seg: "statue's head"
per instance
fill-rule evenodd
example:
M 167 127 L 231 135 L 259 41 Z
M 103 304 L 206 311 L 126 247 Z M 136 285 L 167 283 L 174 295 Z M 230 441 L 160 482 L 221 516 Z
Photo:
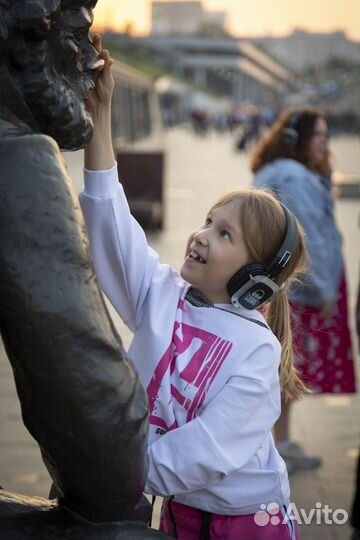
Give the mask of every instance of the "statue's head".
M 97 0 L 0 0 L 0 70 L 1 102 L 11 113 L 30 126 L 32 130 L 47 134 L 53 137 L 62 149 L 76 149 L 84 146 L 92 135 L 92 121 L 85 107 L 85 102 L 89 91 L 94 85 L 93 79 L 98 57 L 89 37 L 89 29 L 93 20 L 92 12 Z

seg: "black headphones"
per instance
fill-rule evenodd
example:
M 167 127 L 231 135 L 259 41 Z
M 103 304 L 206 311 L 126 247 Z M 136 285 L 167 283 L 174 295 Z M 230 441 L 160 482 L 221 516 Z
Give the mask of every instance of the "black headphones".
M 229 281 L 227 285 L 227 291 L 231 299 L 231 303 L 236 307 L 243 307 L 249 310 L 257 309 L 266 302 L 271 299 L 280 291 L 280 287 L 276 283 L 276 279 L 289 262 L 298 244 L 298 229 L 295 217 L 285 206 L 281 204 L 285 214 L 286 220 L 286 232 L 281 246 L 274 258 L 268 265 L 253 263 L 245 266 L 238 271 L 234 275 Z
M 297 147 L 299 139 L 298 124 L 302 114 L 301 112 L 294 112 L 290 117 L 287 124 L 282 131 L 282 138 L 284 145 L 293 150 Z

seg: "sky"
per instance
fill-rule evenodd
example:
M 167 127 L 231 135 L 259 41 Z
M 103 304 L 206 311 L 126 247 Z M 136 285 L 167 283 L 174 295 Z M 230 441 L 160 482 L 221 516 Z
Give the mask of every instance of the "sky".
M 350 39 L 360 41 L 360 0 L 203 0 L 203 8 L 209 11 L 223 10 L 227 12 L 227 28 L 233 35 L 248 37 L 267 35 L 277 36 L 286 35 L 292 32 L 295 27 L 315 32 L 331 32 L 335 30 L 344 30 Z M 122 30 L 129 22 L 136 34 L 145 34 L 150 31 L 151 7 L 151 0 L 99 0 L 95 10 L 95 25 L 111 27 L 117 30 Z

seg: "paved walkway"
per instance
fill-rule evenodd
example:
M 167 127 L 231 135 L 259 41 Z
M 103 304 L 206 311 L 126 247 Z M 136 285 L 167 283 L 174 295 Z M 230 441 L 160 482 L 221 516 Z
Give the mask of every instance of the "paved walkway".
M 305 399 L 294 407 L 293 428 L 295 438 L 303 443 L 308 450 L 323 456 L 324 466 L 319 471 L 298 473 L 291 478 L 292 498 L 304 522 L 304 512 L 311 518 L 310 511 L 315 510 L 310 523 L 300 526 L 303 540 L 347 540 L 349 533 L 348 525 L 330 525 L 325 523 L 324 514 L 320 512 L 326 505 L 334 511 L 340 509 L 349 510 L 353 489 L 354 468 L 356 461 L 360 430 L 359 413 L 359 396 L 313 396 Z M 233 145 L 230 137 L 213 135 L 203 139 L 195 137 L 185 130 L 177 130 L 169 133 L 165 139 L 168 153 L 165 196 L 166 202 L 166 217 L 165 228 L 162 233 L 149 235 L 149 241 L 160 254 L 161 259 L 179 268 L 188 234 L 204 217 L 210 205 L 222 191 L 249 185 L 251 176 L 248 170 L 248 155 L 233 152 Z M 0 353 L 0 483 L 8 489 L 26 494 L 46 496 L 49 488 L 49 477 L 41 461 L 39 450 L 23 426 L 11 371 L 4 353 Z M 344 238 L 350 289 L 350 308 L 353 313 L 360 258 L 359 247 L 359 200 L 339 200 L 337 204 L 338 219 Z M 337 168 L 346 173 L 360 172 L 360 159 L 359 142 L 352 139 L 341 139 L 333 142 Z M 78 190 L 81 183 L 82 153 L 67 154 L 69 171 Z M 126 345 L 132 338 L 114 313 L 113 316 Z M 343 514 L 338 511 L 337 518 L 341 519 Z

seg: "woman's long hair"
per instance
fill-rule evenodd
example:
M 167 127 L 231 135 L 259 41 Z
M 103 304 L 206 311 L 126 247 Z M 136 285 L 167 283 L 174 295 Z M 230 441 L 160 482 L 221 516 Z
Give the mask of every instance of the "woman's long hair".
M 259 171 L 263 166 L 279 158 L 290 158 L 298 161 L 307 167 L 325 176 L 329 174 L 330 170 L 330 154 L 327 152 L 322 163 L 318 165 L 314 168 L 311 163 L 309 152 L 309 143 L 314 131 L 315 125 L 318 118 L 323 118 L 328 126 L 328 121 L 326 116 L 322 111 L 312 108 L 293 108 L 285 110 L 269 131 L 260 142 L 253 153 L 251 160 L 251 170 L 255 173 Z M 294 128 L 298 135 L 298 142 L 294 145 L 289 145 L 286 141 L 283 130 L 289 127 Z
M 270 192 L 254 189 L 249 189 L 228 193 L 218 200 L 213 209 L 233 201 L 239 201 L 239 222 L 245 244 L 249 253 L 249 263 L 259 263 L 267 266 L 273 259 L 281 247 L 285 235 L 286 219 L 282 206 Z M 304 232 L 301 226 L 297 221 L 298 235 L 298 243 L 290 262 L 279 275 L 276 281 L 282 289 L 268 305 L 266 316 L 268 324 L 280 342 L 282 348 L 280 368 L 280 382 L 282 391 L 286 398 L 299 399 L 303 393 L 309 391 L 299 377 L 294 366 L 294 356 L 290 318 L 290 309 L 287 294 L 291 283 L 296 279 L 296 275 L 304 272 L 307 266 L 308 260 L 305 244 Z

